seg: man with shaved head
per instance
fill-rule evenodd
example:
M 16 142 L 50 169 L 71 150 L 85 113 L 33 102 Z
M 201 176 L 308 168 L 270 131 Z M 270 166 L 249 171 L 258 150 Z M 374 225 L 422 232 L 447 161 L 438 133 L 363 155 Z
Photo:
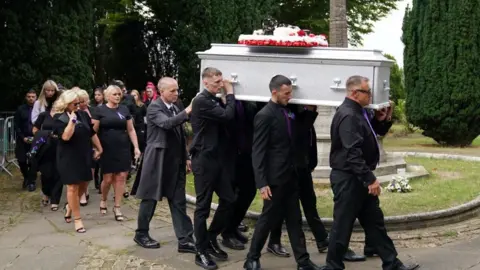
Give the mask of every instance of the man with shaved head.
M 149 224 L 154 214 L 157 202 L 167 197 L 171 213 L 175 233 L 178 240 L 178 252 L 185 253 L 196 253 L 193 235 L 193 227 L 192 222 L 186 212 L 185 186 L 186 182 L 186 169 L 190 170 L 190 161 L 186 149 L 186 143 L 183 125 L 188 119 L 192 109 L 192 103 L 181 112 L 175 104 L 178 98 L 178 85 L 175 79 L 168 77 L 160 78 L 158 85 L 160 93 L 160 98 L 152 102 L 147 109 L 147 143 L 144 155 L 142 168 L 137 190 L 132 192 L 141 200 L 138 217 L 138 227 L 133 241 L 145 248 L 159 248 L 160 244 L 149 236 Z

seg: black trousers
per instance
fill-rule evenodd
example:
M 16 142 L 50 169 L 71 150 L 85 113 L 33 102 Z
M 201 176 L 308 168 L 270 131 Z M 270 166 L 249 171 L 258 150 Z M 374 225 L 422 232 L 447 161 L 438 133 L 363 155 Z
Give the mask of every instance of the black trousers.
M 226 158 L 221 159 L 217 157 L 213 158 L 205 153 L 201 152 L 195 154 L 192 158 L 192 170 L 194 174 L 194 178 L 196 197 L 196 208 L 194 214 L 194 229 L 196 241 L 196 247 L 198 252 L 204 252 L 208 249 L 209 241 L 214 241 L 218 235 L 224 231 L 230 219 L 232 211 L 232 205 L 235 199 L 235 194 L 232 186 L 233 164 L 230 164 Z M 214 192 L 219 196 L 219 204 L 212 221 L 208 230 L 206 222 L 209 216 L 212 199 Z
M 313 180 L 310 172 L 308 168 L 299 168 L 297 170 L 299 185 L 299 195 L 302 206 L 303 211 L 308 224 L 317 242 L 325 241 L 328 236 L 327 232 L 324 225 L 319 216 L 316 203 L 317 202 L 313 184 Z M 280 244 L 280 240 L 282 231 L 283 218 L 282 220 L 277 226 L 273 228 L 270 234 L 269 243 L 272 244 Z
M 285 217 L 286 221 L 287 230 L 297 265 L 305 265 L 309 260 L 309 255 L 306 248 L 305 236 L 302 227 L 302 219 L 298 197 L 299 195 L 299 187 L 298 182 L 293 176 L 291 179 L 280 186 L 271 186 L 272 197 L 271 200 L 265 200 L 262 212 L 256 224 L 254 232 L 252 237 L 251 244 L 247 259 L 252 260 L 257 260 L 261 257 L 261 252 L 264 246 L 268 236 L 273 227 L 276 227 Z
M 326 262 L 328 269 L 336 270 L 339 269 L 345 269 L 343 258 L 348 247 L 355 219 L 357 218 L 364 229 L 370 245 L 375 248 L 383 262 L 382 266 L 384 270 L 394 269 L 400 262 L 397 258 L 397 253 L 393 243 L 387 233 L 384 222 L 384 216 L 379 204 L 379 200 L 377 196 L 368 195 L 368 188 L 363 186 L 356 176 L 347 172 L 336 170 L 332 170 L 330 177 L 331 187 L 334 194 L 334 220 L 331 232 Z
M 60 180 L 60 177 L 56 165 L 55 158 L 53 158 L 45 162 L 38 167 L 41 173 L 42 193 L 50 198 L 50 204 L 59 204 L 61 197 L 63 188 L 63 184 Z
M 18 139 L 16 141 L 15 156 L 19 165 L 22 176 L 24 179 L 24 185 L 33 184 L 35 184 L 36 180 L 36 169 L 32 168 L 28 162 L 27 157 L 27 153 L 29 152 L 31 148 L 31 144 L 26 143 L 22 140 Z
M 185 193 L 183 193 L 183 200 L 181 195 L 169 200 L 168 201 L 171 214 L 174 230 L 179 243 L 193 242 L 193 227 L 192 222 L 186 212 L 186 204 Z M 138 225 L 136 233 L 140 235 L 149 235 L 149 225 L 154 215 L 157 203 L 157 200 L 141 200 L 138 216 Z
M 232 234 L 236 232 L 238 227 L 244 218 L 250 206 L 256 195 L 256 189 L 252 161 L 251 154 L 247 153 L 237 155 L 235 165 L 234 179 L 235 201 L 232 207 L 232 215 L 225 230 L 222 234 L 223 238 L 232 237 Z

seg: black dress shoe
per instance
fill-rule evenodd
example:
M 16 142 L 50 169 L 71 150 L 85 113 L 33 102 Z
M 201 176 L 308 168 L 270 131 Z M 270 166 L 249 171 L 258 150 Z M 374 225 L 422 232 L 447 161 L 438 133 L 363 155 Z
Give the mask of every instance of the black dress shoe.
M 144 248 L 151 249 L 156 249 L 160 248 L 160 243 L 151 238 L 150 236 L 146 235 L 135 235 L 134 240 L 138 245 Z
M 247 261 L 245 261 L 243 268 L 247 270 L 261 270 L 261 266 L 259 260 L 253 260 L 247 259 Z
M 249 229 L 247 225 L 245 225 L 242 221 L 238 227 L 238 230 L 242 232 L 247 232 Z
M 325 268 L 323 267 L 318 266 L 311 261 L 309 260 L 306 264 L 298 265 L 297 266 L 297 270 L 321 270 Z
M 410 264 L 406 265 L 402 263 L 402 264 L 398 266 L 398 267 L 394 269 L 397 270 L 414 270 L 419 268 L 420 266 L 419 264 L 413 263 L 415 264 Z
M 234 233 L 234 237 L 239 241 L 244 244 L 248 243 L 248 239 L 249 240 L 247 236 L 238 230 Z
M 218 269 L 218 268 L 217 264 L 213 261 L 208 253 L 200 252 L 202 253 L 197 253 L 195 257 L 195 264 L 205 269 L 209 270 L 213 270 Z
M 178 246 L 178 252 L 181 253 L 189 253 L 196 254 L 196 248 L 194 243 L 190 242 L 187 242 L 183 243 L 179 243 Z
M 321 253 L 325 252 L 328 248 L 329 243 L 328 238 L 320 242 L 315 243 L 317 244 L 318 251 Z
M 267 251 L 279 257 L 290 257 L 290 253 L 280 244 L 268 244 L 267 249 Z
M 36 185 L 34 184 L 30 184 L 27 186 L 27 190 L 30 192 L 34 192 L 36 189 Z
M 365 246 L 364 249 L 364 255 L 367 257 L 375 257 L 373 256 L 378 255 L 377 251 L 374 248 Z
M 345 261 L 354 262 L 365 261 L 366 259 L 366 257 L 362 255 L 357 255 L 352 249 L 348 248 L 347 252 L 345 253 L 344 258 Z
M 224 261 L 228 259 L 228 254 L 224 251 L 222 250 L 218 244 L 217 240 L 211 240 L 207 249 L 208 254 L 209 254 L 213 257 L 218 260 Z
M 243 250 L 245 249 L 245 245 L 235 238 L 231 237 L 224 237 L 222 241 L 222 245 L 228 248 L 235 250 Z

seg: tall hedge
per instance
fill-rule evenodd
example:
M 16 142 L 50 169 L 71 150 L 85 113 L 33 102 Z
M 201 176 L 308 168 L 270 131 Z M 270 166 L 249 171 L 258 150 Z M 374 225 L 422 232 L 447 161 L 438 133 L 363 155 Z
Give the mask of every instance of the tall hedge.
M 480 4 L 478 0 L 413 0 L 413 6 L 406 9 L 403 25 L 403 41 L 405 45 L 404 56 L 405 85 L 407 93 L 407 103 L 406 108 L 409 121 L 424 130 L 424 135 L 432 138 L 440 144 L 455 146 L 468 146 L 480 133 Z

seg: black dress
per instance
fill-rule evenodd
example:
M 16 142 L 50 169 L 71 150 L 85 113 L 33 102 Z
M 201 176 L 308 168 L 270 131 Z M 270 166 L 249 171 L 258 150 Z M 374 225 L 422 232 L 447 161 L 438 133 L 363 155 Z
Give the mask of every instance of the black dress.
M 62 193 L 63 184 L 60 182 L 60 178 L 57 167 L 56 156 L 58 142 L 58 138 L 49 135 L 47 142 L 43 147 L 45 148 L 42 155 L 37 162 L 38 162 L 38 168 L 41 173 L 42 191 L 44 194 L 50 198 L 52 204 L 59 204 Z M 34 127 L 42 131 L 53 132 L 55 128 L 55 119 L 51 116 L 50 112 L 45 111 L 45 112 L 40 113 L 34 124 Z
M 99 121 L 99 127 L 98 134 L 103 150 L 102 156 L 100 160 L 100 166 L 103 174 L 126 172 L 130 171 L 132 157 L 131 156 L 131 144 L 127 130 L 127 121 L 132 119 L 129 109 L 125 106 L 120 104 L 118 108 L 110 108 L 106 106 L 97 107 L 92 118 Z
M 69 121 L 69 116 L 65 113 L 54 115 L 55 121 L 55 125 L 54 134 L 58 135 L 57 158 L 57 165 L 60 179 L 63 184 L 79 184 L 79 183 L 92 180 L 92 172 L 91 170 L 93 158 L 93 154 L 91 138 L 95 133 L 89 116 L 86 112 L 76 111 L 77 119 L 74 132 L 70 140 L 64 141 L 61 137 Z
M 146 107 L 147 106 L 143 105 L 142 106 L 138 106 L 136 107 L 136 111 L 134 117 L 134 125 L 137 136 L 138 143 L 139 149 L 142 153 L 144 152 L 146 144 L 146 126 L 145 122 L 146 112 Z

